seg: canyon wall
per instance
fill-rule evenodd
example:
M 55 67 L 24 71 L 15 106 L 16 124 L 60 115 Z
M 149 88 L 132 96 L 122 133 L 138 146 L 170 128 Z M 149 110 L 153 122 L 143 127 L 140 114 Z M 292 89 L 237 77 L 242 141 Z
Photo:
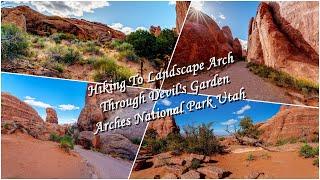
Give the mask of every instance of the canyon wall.
M 95 22 L 91 22 L 83 19 L 67 18 L 60 17 L 56 16 L 47 16 L 35 11 L 27 6 L 19 6 L 12 8 L 1 8 L 1 19 L 3 24 L 9 23 L 14 24 L 26 32 L 42 36 L 46 36 L 50 35 L 54 33 L 62 32 L 72 34 L 76 36 L 82 40 L 97 40 L 103 42 L 108 41 L 114 38 L 117 39 L 125 39 L 125 34 L 119 31 L 113 29 L 101 23 Z
M 176 31 L 178 35 L 181 31 L 182 26 L 185 18 L 187 14 L 189 6 L 191 1 L 176 1 Z
M 307 108 L 301 107 L 292 107 L 282 106 L 278 113 L 261 125 L 260 125 L 259 129 L 263 132 L 260 137 L 264 142 L 269 143 L 275 144 L 279 140 L 286 140 L 290 139 L 305 140 L 311 141 L 318 136 L 319 130 L 319 113 L 318 109 Z
M 156 131 L 159 138 L 165 138 L 168 134 L 173 133 L 179 133 L 179 128 L 176 124 L 174 117 L 168 117 L 170 116 L 163 118 L 155 120 L 149 123 L 148 128 L 149 129 L 154 129 Z
M 318 84 L 319 52 L 319 27 L 319 2 L 296 2 L 261 2 L 258 8 L 256 17 L 251 19 L 249 23 L 248 50 L 247 58 L 249 62 L 267 65 L 268 66 L 287 73 L 297 78 L 305 79 Z

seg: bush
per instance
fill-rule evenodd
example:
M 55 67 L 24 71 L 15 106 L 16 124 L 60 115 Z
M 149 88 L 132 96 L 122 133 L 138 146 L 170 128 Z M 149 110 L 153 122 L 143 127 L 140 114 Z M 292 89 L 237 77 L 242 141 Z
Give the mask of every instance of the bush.
M 55 33 L 51 35 L 50 38 L 54 41 L 56 42 L 54 43 L 61 43 L 62 40 L 69 40 L 71 41 L 76 39 L 76 36 L 72 35 L 74 34 L 62 33 Z
M 57 45 L 49 49 L 51 59 L 53 59 L 53 60 L 61 63 L 72 64 L 76 62 L 77 61 L 81 60 L 81 55 L 79 51 L 75 48 L 71 47 L 66 48 L 68 47 L 61 45 Z
M 2 25 L 1 26 L 1 58 L 4 60 L 12 60 L 18 57 L 27 55 L 29 44 L 27 36 L 27 34 L 23 32 L 16 26 L 12 24 L 4 24 Z
M 63 72 L 65 68 L 63 64 L 59 63 L 55 63 L 53 66 L 53 70 L 54 69 L 61 73 Z
M 83 58 L 78 62 L 82 65 L 87 64 L 93 64 L 99 59 L 97 57 L 93 57 L 91 56 L 85 59 Z
M 246 160 L 248 161 L 252 161 L 256 159 L 255 158 L 253 154 L 249 153 Z
M 201 165 L 201 161 L 198 159 L 192 159 L 190 167 L 190 169 L 198 169 Z
M 158 154 L 167 150 L 166 145 L 166 141 L 163 139 L 156 139 L 149 141 L 149 142 L 148 146 L 149 144 L 151 148 L 151 153 L 156 154 Z
M 50 133 L 49 140 L 52 141 L 56 142 L 60 142 L 61 138 L 60 136 L 55 133 Z
M 237 133 L 241 136 L 246 136 L 250 138 L 258 139 L 261 133 L 258 129 L 258 127 L 256 127 L 253 123 L 252 119 L 249 117 L 244 117 L 244 118 L 240 120 L 240 128 Z
M 126 41 L 132 45 L 133 45 L 135 51 L 138 56 L 142 57 L 146 57 L 151 59 L 156 57 L 157 52 L 156 37 L 152 34 L 147 31 L 143 30 L 138 30 L 136 31 L 131 33 L 127 36 Z
M 115 47 L 116 50 L 121 51 L 130 50 L 134 50 L 134 49 L 133 45 L 130 44 L 126 42 L 124 42 L 120 44 L 117 44 Z
M 123 42 L 124 41 L 118 40 L 112 40 L 111 45 L 110 43 L 111 48 L 114 48 L 115 49 L 120 46 Z
M 100 54 L 100 47 L 95 43 L 97 42 L 92 41 L 88 41 L 88 43 L 87 41 L 85 45 L 84 52 L 86 52 L 96 54 Z
M 141 139 L 139 138 L 134 138 L 130 139 L 130 140 L 133 144 L 140 145 Z
M 169 29 L 165 29 L 161 31 L 160 35 L 156 38 L 156 42 L 157 54 L 161 55 L 160 56 L 159 58 L 163 58 L 165 56 L 163 55 L 171 54 L 174 48 L 176 41 L 177 38 L 175 32 Z
M 311 158 L 317 156 L 318 156 L 318 151 L 319 151 L 318 147 L 316 148 L 314 148 L 307 144 L 304 144 L 300 149 L 299 153 L 301 157 L 302 156 L 306 158 Z
M 123 58 L 124 58 L 130 61 L 135 61 L 139 59 L 139 58 L 135 53 L 133 50 L 124 50 L 119 53 L 120 55 L 121 60 Z
M 72 137 L 68 135 L 63 135 L 65 136 L 61 137 L 60 142 L 60 147 L 66 151 L 67 152 L 69 152 L 70 149 L 74 149 L 74 142 Z
M 315 160 L 314 158 L 313 165 L 319 167 L 319 158 L 318 156 Z
M 77 49 L 69 47 L 64 55 L 62 59 L 63 62 L 67 64 L 72 64 L 76 62 L 77 61 L 81 60 L 81 55 L 79 51 Z

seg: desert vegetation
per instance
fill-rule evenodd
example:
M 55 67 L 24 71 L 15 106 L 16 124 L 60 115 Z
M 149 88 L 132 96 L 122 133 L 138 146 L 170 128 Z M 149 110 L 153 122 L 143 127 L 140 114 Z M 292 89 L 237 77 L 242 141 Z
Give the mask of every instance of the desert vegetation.
M 69 135 L 60 136 L 54 133 L 51 133 L 49 139 L 49 140 L 59 143 L 59 147 L 65 151 L 65 152 L 69 152 L 72 149 L 74 149 L 74 144 L 75 142 L 73 138 Z
M 12 24 L 4 24 L 1 26 L 2 44 L 2 55 L 3 65 L 2 67 L 4 71 L 21 71 L 25 73 L 44 75 L 83 80 L 100 81 L 108 80 L 117 81 L 126 80 L 134 74 L 142 73 L 144 71 L 153 71 L 158 70 L 165 65 L 173 49 L 177 37 L 174 31 L 165 28 L 157 37 L 148 31 L 144 30 L 139 30 L 128 35 L 125 40 L 114 39 L 105 42 L 101 42 L 97 40 L 81 40 L 72 34 L 60 32 L 45 36 L 39 36 L 24 32 Z
M 257 75 L 270 81 L 278 86 L 292 89 L 302 93 L 305 95 L 310 95 L 308 96 L 317 95 L 318 97 L 319 85 L 304 79 L 301 79 L 295 78 L 288 74 L 284 72 L 280 71 L 278 71 L 272 68 L 265 65 L 258 64 L 252 63 L 251 62 L 247 64 L 247 68 L 252 72 Z

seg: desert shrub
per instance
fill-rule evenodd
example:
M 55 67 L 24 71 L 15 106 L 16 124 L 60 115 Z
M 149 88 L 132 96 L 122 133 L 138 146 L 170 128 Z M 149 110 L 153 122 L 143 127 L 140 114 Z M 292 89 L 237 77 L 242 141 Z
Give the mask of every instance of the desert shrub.
M 134 49 L 133 45 L 130 44 L 126 42 L 124 42 L 120 44 L 116 44 L 115 49 L 119 51 L 131 50 L 135 50 Z
M 159 58 L 163 58 L 163 56 L 167 54 L 171 54 L 174 48 L 177 37 L 176 38 L 176 34 L 173 30 L 167 29 L 163 29 L 160 34 L 156 39 L 156 46 L 157 54 L 160 55 Z
M 4 60 L 12 60 L 18 57 L 27 55 L 28 51 L 29 43 L 27 36 L 27 34 L 23 32 L 16 26 L 12 24 L 5 24 L 1 25 L 1 58 Z
M 115 39 L 117 40 L 112 40 L 111 45 L 110 43 L 110 47 L 115 49 L 120 46 L 123 42 L 124 41 L 119 40 Z
M 67 64 L 72 64 L 81 59 L 81 55 L 80 53 L 77 49 L 70 47 L 68 47 L 66 52 L 63 56 L 62 61 Z
M 54 43 L 61 43 L 62 40 L 68 40 L 73 41 L 71 40 L 77 39 L 75 38 L 77 37 L 72 34 L 66 33 L 62 33 L 63 32 L 59 33 L 55 33 L 50 36 L 50 38 L 54 41 L 56 42 Z
M 60 136 L 55 133 L 50 133 L 49 140 L 52 141 L 56 142 L 60 142 L 61 138 Z
M 66 53 L 66 49 L 67 49 L 65 46 L 61 45 L 56 45 L 48 49 L 49 53 L 51 59 L 55 61 L 61 62 L 65 53 Z
M 133 144 L 140 145 L 141 139 L 139 138 L 131 138 L 130 140 Z
M 190 169 L 196 169 L 200 167 L 201 165 L 201 161 L 198 159 L 192 159 L 190 167 Z
M 247 63 L 247 68 L 255 74 L 256 74 L 261 77 L 266 78 L 270 80 L 275 84 L 281 87 L 289 87 L 302 92 L 302 93 L 307 94 L 311 93 L 318 94 L 319 89 L 319 85 L 308 80 L 296 78 L 293 77 L 287 73 L 280 71 L 278 71 L 270 67 L 264 66 L 266 65 L 261 65 L 253 63 Z
M 316 157 L 313 162 L 313 165 L 319 167 L 319 157 Z
M 128 81 L 128 79 L 132 76 L 133 76 L 134 73 L 128 68 L 126 67 L 118 67 L 118 69 L 116 71 L 115 80 L 118 81 Z M 129 81 L 128 83 L 130 84 Z
M 121 60 L 123 58 L 124 58 L 130 61 L 135 61 L 139 59 L 139 58 L 135 53 L 133 50 L 124 50 L 119 53 L 120 55 Z
M 148 143 L 148 144 L 151 148 L 151 153 L 156 154 L 160 154 L 158 153 L 165 152 L 167 150 L 166 145 L 166 141 L 163 139 L 152 139 L 154 140 L 150 140 Z
M 249 153 L 246 159 L 247 161 L 251 161 L 255 160 L 255 158 L 253 154 L 251 153 Z
M 301 146 L 299 153 L 301 157 L 302 156 L 306 158 L 310 158 L 314 157 L 318 155 L 318 152 L 316 151 L 319 151 L 318 147 L 316 148 L 314 148 L 307 144 L 303 144 L 305 145 Z
M 260 134 L 262 133 L 258 130 L 258 127 L 254 125 L 252 119 L 249 117 L 243 117 L 245 118 L 241 119 L 239 125 L 240 125 L 240 129 L 236 132 L 241 136 L 246 136 L 251 138 L 258 139 Z
M 203 124 L 199 126 L 194 127 L 192 126 L 187 126 L 184 128 L 185 134 L 186 148 L 187 152 L 202 154 L 207 155 L 211 155 L 216 153 L 220 153 L 224 152 L 224 148 L 220 143 L 217 137 L 214 135 L 212 127 L 212 123 L 207 123 L 209 124 Z
M 74 141 L 72 137 L 68 135 L 63 135 L 65 136 L 61 137 L 60 142 L 60 147 L 66 151 L 67 152 L 69 152 L 70 149 L 74 149 Z
M 84 52 L 92 53 L 95 54 L 99 54 L 100 52 L 100 47 L 96 44 L 97 43 L 93 41 L 89 41 L 85 43 Z
M 63 72 L 65 68 L 63 64 L 59 63 L 54 63 L 53 68 L 54 69 L 61 73 Z
M 87 64 L 94 64 L 98 59 L 98 58 L 94 56 L 91 56 L 87 58 L 80 58 L 82 59 L 78 62 L 82 65 Z
M 171 151 L 175 151 L 175 150 L 179 151 L 183 151 L 183 150 L 186 146 L 186 144 L 183 137 L 178 133 L 171 133 L 169 134 L 168 134 L 166 138 L 167 144 L 167 149 Z

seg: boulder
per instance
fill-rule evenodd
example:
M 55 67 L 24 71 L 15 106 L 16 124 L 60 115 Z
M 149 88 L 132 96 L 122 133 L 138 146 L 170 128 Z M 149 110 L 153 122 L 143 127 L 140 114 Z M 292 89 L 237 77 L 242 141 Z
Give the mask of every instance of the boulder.
M 280 71 L 285 72 L 296 78 L 303 79 L 318 83 L 319 56 L 318 52 L 319 22 L 319 4 L 316 2 L 261 2 L 258 8 L 257 15 L 249 23 L 248 50 L 247 58 L 249 62 L 252 62 L 266 65 Z
M 225 177 L 227 172 L 223 169 L 212 165 L 209 166 L 201 167 L 196 170 L 198 172 L 206 176 L 205 177 L 205 178 L 212 179 L 220 179 Z
M 191 170 L 185 173 L 180 176 L 182 180 L 183 179 L 200 179 L 200 173 L 194 170 Z
M 122 135 L 121 134 L 101 133 L 100 136 L 101 145 L 100 146 L 100 150 L 102 153 L 109 154 L 122 158 L 130 160 L 134 160 L 135 157 L 139 146 L 131 143 L 131 141 Z
M 296 107 L 282 106 L 277 114 L 263 124 L 259 126 L 258 130 L 262 131 L 260 138 L 263 142 L 268 143 L 275 144 L 278 140 L 282 140 L 294 138 L 302 140 L 306 139 L 306 140 L 310 141 L 318 136 L 319 130 L 319 113 L 318 109 L 309 108 L 301 107 Z
M 84 149 L 89 149 L 94 145 L 92 144 L 94 137 L 94 135 L 92 131 L 81 131 L 79 134 L 78 141 L 77 143 L 82 146 L 83 146 Z
M 52 108 L 48 107 L 50 108 L 46 108 L 46 122 L 51 123 L 59 124 L 58 123 L 58 119 L 56 111 Z
M 87 21 L 83 19 L 67 18 L 60 17 L 56 16 L 47 16 L 36 11 L 27 6 L 19 6 L 11 8 L 1 8 L 1 19 L 3 24 L 8 23 L 12 23 L 16 25 L 20 28 L 30 33 L 42 36 L 47 36 L 57 32 L 62 32 L 72 34 L 78 38 L 82 40 L 96 40 L 102 42 L 109 41 L 114 38 L 117 39 L 125 39 L 125 34 L 119 31 L 113 29 L 101 23 Z

